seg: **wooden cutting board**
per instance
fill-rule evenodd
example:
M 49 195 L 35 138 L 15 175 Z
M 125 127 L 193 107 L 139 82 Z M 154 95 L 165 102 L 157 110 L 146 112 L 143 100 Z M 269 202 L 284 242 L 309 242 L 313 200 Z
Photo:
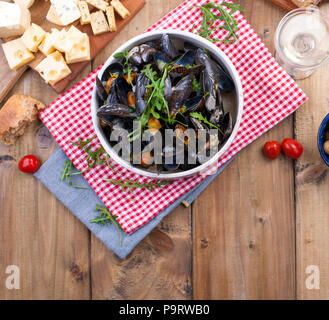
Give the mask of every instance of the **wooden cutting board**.
M 116 14 L 117 31 L 105 33 L 94 37 L 90 24 L 81 26 L 78 20 L 74 24 L 80 31 L 89 34 L 91 59 L 95 57 L 107 44 L 110 41 L 114 38 L 117 34 L 142 8 L 145 4 L 145 0 L 120 0 L 127 8 L 131 14 L 127 19 L 123 20 Z M 30 67 L 33 69 L 45 57 L 40 51 L 35 55 L 36 57 L 28 66 L 24 66 L 16 71 L 11 70 L 8 65 L 1 46 L 0 47 L 0 102 L 14 85 L 23 73 Z M 46 19 L 46 15 L 50 6 L 50 1 L 36 0 L 32 7 L 30 9 L 32 22 L 41 26 L 45 31 L 49 31 L 53 28 L 61 29 L 62 27 L 51 23 Z M 70 75 L 52 86 L 58 93 L 62 92 L 67 86 L 81 71 L 89 62 L 89 61 L 70 64 L 68 65 L 72 72 Z M 9 39 L 4 39 L 2 40 L 6 41 Z

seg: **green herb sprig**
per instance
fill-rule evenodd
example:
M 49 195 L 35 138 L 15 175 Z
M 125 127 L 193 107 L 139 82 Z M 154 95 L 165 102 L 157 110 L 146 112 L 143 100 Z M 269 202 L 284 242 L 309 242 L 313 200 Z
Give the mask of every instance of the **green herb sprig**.
M 171 181 L 165 180 L 158 180 L 155 182 L 151 182 L 141 183 L 138 181 L 136 181 L 128 179 L 124 180 L 120 179 L 117 180 L 113 179 L 102 179 L 105 181 L 110 182 L 113 184 L 118 185 L 123 189 L 121 190 L 126 191 L 127 188 L 130 193 L 133 193 L 133 189 L 136 188 L 143 188 L 154 192 L 155 188 L 160 188 L 171 183 Z
M 200 5 L 192 6 L 199 8 L 203 15 L 203 18 L 201 22 L 201 27 L 197 30 L 196 24 L 192 26 L 192 32 L 197 32 L 201 36 L 207 39 L 212 42 L 223 41 L 224 44 L 231 43 L 238 41 L 238 35 L 237 37 L 238 27 L 238 23 L 234 17 L 233 18 L 233 13 L 237 11 L 243 12 L 244 10 L 240 5 L 226 2 L 219 4 L 212 2 L 199 6 Z M 223 40 L 216 38 L 212 38 L 211 35 L 213 31 L 218 29 L 222 29 L 228 31 L 228 33 Z M 215 27 L 215 23 L 219 20 L 224 21 L 224 25 L 216 26 Z M 219 14 L 216 14 L 211 11 L 211 9 L 217 10 Z M 226 11 L 225 7 L 230 9 L 230 12 Z
M 92 223 L 94 223 L 105 226 L 107 224 L 112 225 L 112 224 L 117 228 L 120 238 L 120 246 L 122 246 L 122 232 L 124 232 L 122 228 L 118 222 L 116 220 L 117 216 L 113 216 L 106 207 L 103 207 L 98 204 L 96 204 L 96 208 L 94 211 L 100 214 L 93 219 L 89 220 Z
M 65 180 L 70 186 L 81 189 L 87 189 L 89 188 L 73 184 L 73 183 L 71 179 L 73 177 L 71 176 L 83 174 L 82 173 L 81 171 L 77 171 L 73 172 L 73 171 L 75 168 L 71 160 L 66 160 L 64 166 L 62 173 L 61 171 L 62 176 L 60 180 L 63 181 L 65 178 Z
M 192 112 L 191 111 L 190 116 L 203 122 L 211 127 L 212 127 L 220 131 L 221 134 L 224 135 L 223 131 L 218 127 L 207 120 L 208 119 L 201 114 L 202 113 L 196 112 Z
M 118 59 L 123 58 L 124 60 L 124 73 L 127 73 L 130 84 L 132 85 L 132 81 L 131 76 L 132 71 L 131 67 L 129 63 L 129 54 L 128 50 L 123 51 L 125 52 L 116 52 L 118 53 L 114 54 L 114 58 Z

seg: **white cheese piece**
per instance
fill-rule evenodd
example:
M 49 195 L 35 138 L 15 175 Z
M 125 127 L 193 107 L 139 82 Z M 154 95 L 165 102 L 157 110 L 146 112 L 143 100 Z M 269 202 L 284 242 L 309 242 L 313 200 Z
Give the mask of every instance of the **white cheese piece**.
M 38 47 L 45 37 L 46 36 L 46 32 L 39 26 L 33 23 L 32 24 L 24 33 L 22 37 L 22 40 L 24 44 L 29 50 L 33 52 L 37 52 L 38 51 Z
M 56 39 L 53 44 L 54 47 L 58 50 L 62 52 L 70 52 L 74 44 L 78 43 L 81 39 L 83 35 L 83 33 L 75 27 L 71 26 L 69 30 L 62 29 L 59 33 Z
M 3 50 L 7 60 L 10 68 L 14 70 L 16 70 L 27 63 L 34 59 L 34 55 L 26 48 L 21 38 L 19 38 L 2 44 Z
M 99 11 L 98 11 L 91 13 L 91 25 L 94 35 L 98 35 L 110 31 L 109 27 L 104 14 L 100 9 Z
M 63 25 L 68 25 L 81 17 L 80 11 L 79 10 L 74 0 L 50 0 L 52 5 L 54 8 L 59 18 Z
M 50 5 L 50 7 L 46 17 L 47 20 L 52 23 L 57 25 L 64 26 L 62 22 L 59 18 L 57 14 L 57 13 L 52 5 Z
M 108 21 L 110 31 L 113 32 L 117 30 L 116 25 L 114 10 L 114 7 L 112 6 L 108 6 L 106 9 L 106 13 Z
M 81 15 L 80 22 L 82 25 L 87 24 L 89 24 L 91 21 L 90 12 L 88 6 L 88 4 L 84 1 L 79 1 L 78 0 L 77 5 L 80 11 Z
M 42 41 L 39 47 L 39 49 L 44 55 L 48 55 L 55 51 L 54 43 L 56 40 L 59 34 L 59 32 L 57 29 L 53 28 L 51 32 L 52 33 L 46 33 L 45 39 Z
M 130 13 L 124 5 L 118 0 L 112 0 L 111 3 L 111 4 L 114 8 L 116 12 L 120 15 L 122 19 L 126 19 L 129 15 L 130 17 Z
M 14 0 L 14 2 L 23 6 L 27 8 L 29 8 L 33 5 L 35 0 Z
M 4 38 L 13 36 L 22 35 L 25 31 L 30 25 L 31 21 L 31 17 L 30 13 L 28 9 L 24 7 L 14 3 L 9 3 L 1 1 L 0 4 L 0 37 Z
M 79 42 L 75 43 L 70 51 L 65 54 L 65 58 L 67 63 L 73 63 L 90 60 L 90 49 L 89 38 L 87 34 L 83 34 L 83 35 Z
M 73 45 L 73 44 L 70 40 L 67 31 L 64 29 L 62 29 L 59 33 L 56 39 L 53 44 L 53 45 L 58 51 L 65 52 L 70 51 Z
M 35 68 L 43 78 L 46 82 L 52 85 L 56 83 L 70 74 L 71 72 L 64 59 L 60 52 L 56 51 L 49 55 L 36 66 Z
M 106 1 L 100 0 L 87 0 L 85 1 L 94 7 L 100 10 L 105 11 L 107 6 L 108 6 L 108 3 Z

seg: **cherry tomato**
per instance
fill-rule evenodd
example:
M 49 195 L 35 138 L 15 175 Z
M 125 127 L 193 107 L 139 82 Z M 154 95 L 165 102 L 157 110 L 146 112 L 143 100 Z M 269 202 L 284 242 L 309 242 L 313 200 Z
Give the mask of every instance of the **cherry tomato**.
M 278 157 L 281 151 L 281 147 L 279 143 L 280 142 L 274 141 L 268 141 L 270 142 L 266 142 L 264 146 L 264 152 L 266 156 L 270 159 L 274 159 Z
M 27 173 L 32 173 L 36 172 L 39 168 L 39 162 L 38 158 L 33 155 L 25 155 L 19 162 L 18 167 L 20 171 Z
M 297 159 L 298 158 L 302 155 L 303 151 L 303 147 L 297 140 L 287 138 L 283 140 L 282 144 L 282 148 L 285 154 L 289 157 L 293 159 Z

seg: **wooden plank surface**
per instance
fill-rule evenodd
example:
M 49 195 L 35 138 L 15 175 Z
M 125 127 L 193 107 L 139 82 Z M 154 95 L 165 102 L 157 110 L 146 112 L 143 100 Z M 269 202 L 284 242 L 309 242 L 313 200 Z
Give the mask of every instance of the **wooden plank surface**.
M 91 235 L 92 299 L 188 299 L 192 297 L 191 280 L 191 209 L 176 208 L 174 213 L 165 218 L 162 224 L 147 237 L 131 254 L 125 261 L 121 261 L 112 253 L 95 237 Z M 163 1 L 159 0 L 152 0 L 120 34 L 120 37 L 116 37 L 94 61 L 94 68 L 106 60 L 115 49 L 130 38 L 142 32 L 150 25 L 180 4 L 180 0 Z M 104 274 L 109 275 L 104 278 Z
M 23 154 L 34 153 L 44 162 L 57 146 L 50 134 L 39 121 L 32 125 L 13 147 L 0 146 L 0 299 L 191 299 L 295 299 L 329 298 L 328 253 L 328 169 L 324 167 L 318 154 L 315 140 L 318 126 L 328 109 L 329 97 L 326 88 L 328 80 L 328 65 L 309 78 L 300 82 L 311 100 L 298 111 L 294 120 L 290 117 L 239 154 L 233 163 L 216 179 L 191 208 L 179 207 L 171 214 L 122 262 L 98 240 L 62 205 L 40 184 L 30 176 L 22 174 L 16 169 L 18 161 Z M 149 0 L 143 9 L 81 74 L 78 80 L 100 64 L 120 45 L 132 37 L 142 32 L 151 24 L 182 2 L 181 0 Z M 275 28 L 284 12 L 265 0 L 238 0 L 246 9 L 245 16 L 273 52 L 273 36 Z M 292 136 L 294 125 L 296 136 L 305 146 L 305 154 L 296 164 L 283 156 L 275 162 L 266 161 L 261 153 L 261 148 L 265 141 Z M 9 94 L 26 93 L 38 98 L 47 104 L 58 96 L 35 73 L 27 71 Z M 4 287 L 6 266 L 15 264 L 21 268 L 21 290 L 9 290 Z M 320 266 L 320 290 L 308 290 L 305 285 L 305 268 L 310 265 Z M 294 194 L 297 200 L 295 207 Z
M 273 139 L 283 140 L 284 136 L 292 136 L 292 119 L 291 117 L 266 134 L 240 153 L 234 161 L 195 202 L 193 206 L 193 278 L 194 298 L 199 299 L 291 299 L 295 298 L 294 219 L 294 196 L 293 163 L 289 159 L 281 158 L 277 161 L 273 162 L 266 160 L 261 153 L 261 149 L 265 141 Z M 245 8 L 245 16 L 273 53 L 273 38 L 275 27 L 282 16 L 282 11 L 262 0 L 248 1 L 235 1 L 239 3 Z
M 329 240 L 329 205 L 328 188 L 329 182 L 328 167 L 324 165 L 317 148 L 317 132 L 320 124 L 329 111 L 329 93 L 327 84 L 329 83 L 329 65 L 327 64 L 318 70 L 309 78 L 299 82 L 309 97 L 307 104 L 296 113 L 295 130 L 296 137 L 304 146 L 305 152 L 296 165 L 296 228 L 297 236 L 296 240 L 297 248 L 297 295 L 298 299 L 329 299 L 329 252 L 328 248 Z M 306 286 L 306 279 L 314 273 L 315 269 L 310 269 L 311 273 L 307 275 L 306 271 L 308 266 L 314 266 L 319 268 L 320 282 L 320 287 L 312 289 Z M 329 2 L 322 5 L 321 9 L 329 14 Z
M 0 299 L 89 299 L 90 292 L 89 265 L 89 245 L 88 230 L 47 190 L 30 175 L 21 173 L 17 168 L 19 159 L 26 154 L 35 154 L 42 162 L 46 161 L 57 147 L 56 143 L 42 123 L 39 120 L 28 128 L 24 136 L 19 139 L 15 145 L 8 147 L 0 143 L 0 151 L 1 159 L 10 159 L 0 161 L 0 233 L 1 237 L 0 250 Z M 47 104 L 56 98 L 55 92 L 51 89 L 34 72 L 28 72 L 23 75 L 9 95 L 20 93 L 30 94 Z M 8 276 L 5 272 L 7 265 L 16 265 L 20 268 L 21 290 L 9 290 L 4 287 L 5 280 Z M 90 73 L 90 68 L 80 75 L 80 79 Z

